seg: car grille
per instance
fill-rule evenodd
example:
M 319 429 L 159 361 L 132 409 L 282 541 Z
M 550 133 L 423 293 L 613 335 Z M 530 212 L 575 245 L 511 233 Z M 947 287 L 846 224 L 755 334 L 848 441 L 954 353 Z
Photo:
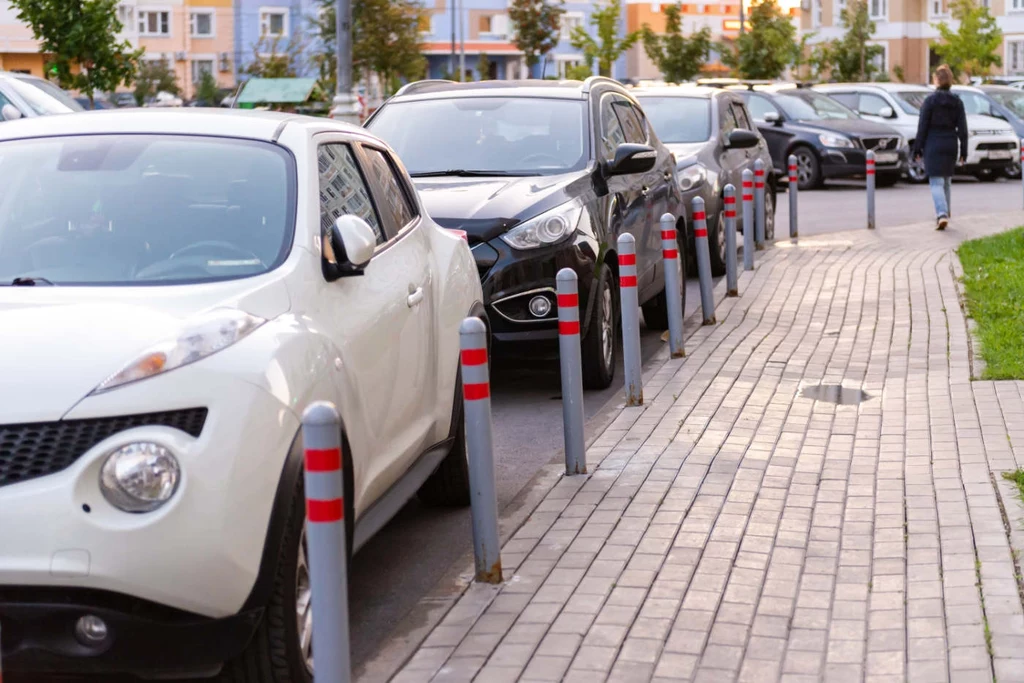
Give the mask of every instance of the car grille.
M 899 147 L 899 137 L 893 136 L 892 137 L 862 138 L 860 141 L 864 149 L 869 150 L 881 151 L 886 150 L 897 150 Z
M 56 473 L 68 467 L 84 453 L 101 441 L 119 432 L 135 427 L 156 425 L 176 428 L 198 438 L 203 429 L 208 412 L 205 407 L 164 412 L 113 417 L 8 425 L 0 425 L 0 487 Z
M 984 142 L 977 145 L 977 150 L 1014 150 L 1017 146 L 1012 142 Z

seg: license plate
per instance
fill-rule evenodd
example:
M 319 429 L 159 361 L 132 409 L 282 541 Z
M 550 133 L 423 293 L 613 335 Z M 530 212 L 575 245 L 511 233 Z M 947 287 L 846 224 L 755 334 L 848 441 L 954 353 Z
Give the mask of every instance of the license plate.
M 876 163 L 893 163 L 898 161 L 899 156 L 898 152 L 876 152 Z
M 996 151 L 989 151 L 986 156 L 990 159 L 1013 159 L 1013 150 L 998 150 Z

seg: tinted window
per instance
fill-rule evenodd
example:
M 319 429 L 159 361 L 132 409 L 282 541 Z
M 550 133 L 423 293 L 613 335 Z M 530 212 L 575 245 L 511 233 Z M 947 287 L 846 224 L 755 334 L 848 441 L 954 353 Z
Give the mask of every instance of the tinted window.
M 854 110 L 858 108 L 859 100 L 859 94 L 855 93 L 842 93 L 828 92 L 827 95 L 849 108 Z
M 751 125 L 750 120 L 742 103 L 737 102 L 733 102 L 731 106 L 733 114 L 735 117 L 738 127 L 749 130 L 753 130 L 753 126 Z
M 369 129 L 389 143 L 412 176 L 453 170 L 491 172 L 500 175 L 538 175 L 555 174 L 584 168 L 588 160 L 586 104 L 581 100 L 494 97 L 464 97 L 391 103 L 384 106 L 369 124 Z
M 356 163 L 350 147 L 346 144 L 336 143 L 320 145 L 318 152 L 318 159 L 321 215 L 321 229 L 325 234 L 341 215 L 355 215 L 366 221 L 374 231 L 379 245 L 386 240 L 371 199 L 369 191 Z
M 613 97 L 605 96 L 601 101 L 600 113 L 602 154 L 605 159 L 612 159 L 618 146 L 626 142 L 625 134 L 613 106 Z
M 710 136 L 710 100 L 706 98 L 678 97 L 641 97 L 640 101 L 647 117 L 659 138 L 665 143 L 677 143 L 700 142 L 708 140 Z
M 882 116 L 882 110 L 889 107 L 888 101 L 877 95 L 863 93 L 860 96 L 859 105 L 856 109 L 863 114 L 877 116 Z
M 968 91 L 954 91 L 954 93 L 963 101 L 966 113 L 969 114 L 992 115 L 992 110 L 991 105 L 987 98 L 983 95 Z
M 920 109 L 930 92 L 926 91 L 902 91 L 895 93 L 895 98 L 898 105 L 907 113 L 911 115 L 919 115 Z
M 778 113 L 778 109 L 765 97 L 751 94 L 746 97 L 747 108 L 755 120 L 761 121 L 765 121 L 765 114 L 770 113 Z
M 824 95 L 808 91 L 787 92 L 776 95 L 776 102 L 790 118 L 795 120 L 852 119 L 858 118 L 855 113 L 838 102 Z
M 391 162 L 383 151 L 371 148 L 364 147 L 368 162 L 368 175 L 372 176 L 383 194 L 377 201 L 384 220 L 385 229 L 389 238 L 395 236 L 398 232 L 412 221 L 415 215 L 411 204 Z
M 0 148 L 0 240 L 0 283 L 22 276 L 43 277 L 57 284 L 108 285 L 169 284 L 248 277 L 269 271 L 284 261 L 291 244 L 295 212 L 295 175 L 291 158 L 275 145 L 196 136 L 94 135 L 2 142 Z
M 36 78 L 12 78 L 7 82 L 11 88 L 19 94 L 38 115 L 59 114 L 72 112 L 83 111 L 83 107 L 66 93 L 59 88 L 44 80 Z
M 1011 92 L 997 91 L 995 92 L 990 92 L 989 96 L 1019 117 L 1024 117 L 1024 92 Z
M 630 143 L 641 144 L 646 144 L 647 140 L 647 136 L 642 122 L 637 113 L 629 102 L 620 98 L 615 98 L 613 102 L 614 109 L 624 132 L 626 141 Z

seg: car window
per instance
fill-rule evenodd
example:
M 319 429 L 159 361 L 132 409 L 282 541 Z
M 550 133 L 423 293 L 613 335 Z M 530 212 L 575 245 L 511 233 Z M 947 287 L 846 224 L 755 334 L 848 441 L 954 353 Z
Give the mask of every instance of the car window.
M 10 104 L 14 106 L 6 96 L 0 91 L 0 110 L 4 106 Z M 0 117 L 0 122 L 4 121 Z
M 720 130 L 722 135 L 726 136 L 738 127 L 735 115 L 729 103 L 723 100 L 720 109 Z
M 753 130 L 753 126 L 751 124 L 745 108 L 741 102 L 733 102 L 731 106 L 733 114 L 736 120 L 737 127 L 749 130 Z
M 954 91 L 954 94 L 958 96 L 963 102 L 965 106 L 965 110 L 967 114 L 992 115 L 992 111 L 991 104 L 985 96 L 980 94 L 968 91 Z
M 898 105 L 908 114 L 915 116 L 919 114 L 925 100 L 931 92 L 927 91 L 915 91 L 900 91 L 895 93 L 895 98 Z
M 21 97 L 26 101 L 36 114 L 40 115 L 59 114 L 84 111 L 83 107 L 65 92 L 47 81 L 37 78 L 12 78 L 7 81 L 8 85 Z
M 854 108 L 862 114 L 876 116 L 882 116 L 882 110 L 890 107 L 884 98 L 874 94 L 862 93 L 860 95 L 858 107 Z
M 854 110 L 858 108 L 859 97 L 858 93 L 843 92 L 843 93 L 829 91 L 826 94 L 847 107 Z
M 320 188 L 321 228 L 323 235 L 327 233 L 341 215 L 355 215 L 366 221 L 374 231 L 378 244 L 382 244 L 385 240 L 380 221 L 372 202 L 368 188 L 349 145 L 341 143 L 327 143 L 319 146 L 318 153 L 319 184 Z
M 818 120 L 842 120 L 858 118 L 857 114 L 833 99 L 816 92 L 805 90 L 790 90 L 776 94 L 776 104 L 782 108 L 789 118 L 799 121 Z
M 400 180 L 393 164 L 384 151 L 364 146 L 368 163 L 368 175 L 374 179 L 384 195 L 378 198 L 378 203 L 384 222 L 385 231 L 389 239 L 394 237 L 415 218 L 415 213 L 403 184 Z
M 637 113 L 628 101 L 619 97 L 613 99 L 612 105 L 622 127 L 625 137 L 626 142 L 638 144 L 646 144 L 647 138 L 643 125 Z
M 750 94 L 745 98 L 749 112 L 756 121 L 765 121 L 765 114 L 770 113 L 778 113 L 778 110 L 767 98 L 760 95 Z
M 659 139 L 666 143 L 704 142 L 710 138 L 710 99 L 703 97 L 673 97 L 643 97 L 639 98 L 649 123 L 654 129 Z
M 1012 92 L 997 91 L 988 93 L 994 100 L 1010 110 L 1014 114 L 1019 117 L 1024 117 L 1024 92 Z
M 613 99 L 610 95 L 601 99 L 600 114 L 600 122 L 601 126 L 600 133 L 603 158 L 612 159 L 618 146 L 626 142 L 625 133 L 613 107 Z

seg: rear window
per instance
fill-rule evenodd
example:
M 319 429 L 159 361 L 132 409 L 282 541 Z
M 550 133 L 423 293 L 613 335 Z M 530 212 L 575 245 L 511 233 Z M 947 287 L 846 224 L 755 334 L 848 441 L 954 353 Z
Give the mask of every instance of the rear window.
M 702 142 L 710 139 L 711 129 L 710 98 L 676 97 L 639 97 L 638 99 L 648 119 L 661 141 L 667 143 L 681 143 Z

